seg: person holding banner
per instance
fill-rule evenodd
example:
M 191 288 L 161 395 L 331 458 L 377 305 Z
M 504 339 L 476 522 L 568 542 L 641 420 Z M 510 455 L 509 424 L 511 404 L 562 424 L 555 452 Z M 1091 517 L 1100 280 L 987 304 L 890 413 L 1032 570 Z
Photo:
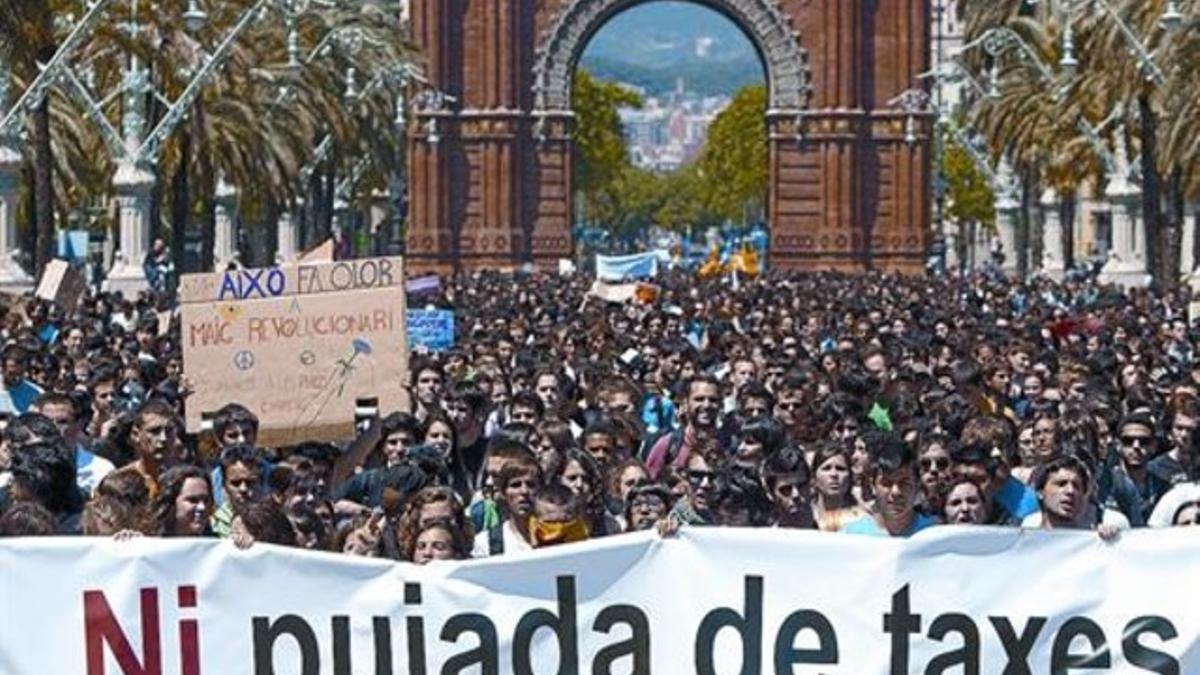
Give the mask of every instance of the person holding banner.
M 829 440 L 823 440 L 816 443 L 811 460 L 814 498 L 812 504 L 815 522 L 820 530 L 827 532 L 839 532 L 846 525 L 865 516 L 867 511 L 852 491 L 851 456 L 842 444 Z
M 215 511 L 211 483 L 208 474 L 198 467 L 187 465 L 168 469 L 162 476 L 160 491 L 150 503 L 148 533 L 162 537 L 195 537 L 213 535 L 210 521 Z
M 988 508 L 988 502 L 983 490 L 974 480 L 963 478 L 957 478 L 950 481 L 948 490 L 944 498 L 943 515 L 945 524 L 958 525 L 985 525 L 992 521 Z
M 449 521 L 439 520 L 428 524 L 420 531 L 408 553 L 408 559 L 419 566 L 435 561 L 462 560 L 470 557 L 471 549 L 470 540 Z
M 233 522 L 239 510 L 258 500 L 263 490 L 262 470 L 261 466 L 262 458 L 257 448 L 246 444 L 235 444 L 223 449 L 220 458 L 220 466 L 223 477 L 223 488 L 227 499 L 212 517 L 212 530 L 218 537 L 227 538 L 232 534 Z
M 864 516 L 847 524 L 841 529 L 842 533 L 876 536 L 909 537 L 927 528 L 939 524 L 937 519 L 917 512 L 916 506 L 919 489 L 919 478 L 915 454 L 910 446 L 899 439 L 891 436 L 883 436 L 874 447 L 869 448 L 872 458 L 868 473 L 874 493 L 877 497 L 875 513 Z
M 1096 529 L 1104 539 L 1112 539 L 1122 530 L 1131 528 L 1128 519 L 1117 511 L 1093 504 L 1089 499 L 1095 488 L 1090 469 L 1084 461 L 1074 455 L 1062 455 L 1052 459 L 1040 467 L 1033 480 L 1033 486 L 1037 493 L 1041 508 L 1039 512 L 1027 516 L 1021 523 L 1022 527 L 1050 529 Z
M 503 522 L 476 535 L 471 556 L 477 558 L 529 551 L 534 549 L 529 529 L 530 519 L 534 512 L 534 495 L 543 481 L 540 465 L 531 451 L 506 460 L 500 468 L 496 477 L 494 492 Z
M 812 495 L 811 472 L 801 448 L 793 446 L 787 446 L 767 455 L 762 461 L 760 474 L 773 505 L 772 523 L 774 527 L 805 529 L 818 529 L 811 499 Z

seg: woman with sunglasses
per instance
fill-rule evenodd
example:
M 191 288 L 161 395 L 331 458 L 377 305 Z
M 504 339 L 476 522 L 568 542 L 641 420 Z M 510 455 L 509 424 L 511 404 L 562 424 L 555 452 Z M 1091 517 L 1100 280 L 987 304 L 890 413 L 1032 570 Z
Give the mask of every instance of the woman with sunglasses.
M 837 441 L 823 441 L 818 444 L 812 461 L 814 493 L 813 506 L 813 514 L 820 530 L 828 532 L 837 532 L 846 524 L 867 515 L 867 511 L 859 503 L 852 493 L 851 459 L 845 448 Z

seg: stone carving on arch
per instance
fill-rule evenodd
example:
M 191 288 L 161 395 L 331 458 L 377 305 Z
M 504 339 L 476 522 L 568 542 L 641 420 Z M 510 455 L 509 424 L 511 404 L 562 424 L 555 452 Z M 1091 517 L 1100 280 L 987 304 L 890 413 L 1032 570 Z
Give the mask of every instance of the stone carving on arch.
M 769 87 L 769 109 L 774 112 L 795 112 L 806 108 L 810 91 L 807 67 L 807 55 L 800 43 L 799 35 L 792 28 L 789 16 L 779 8 L 776 0 L 702 0 L 702 4 L 723 12 L 741 26 L 756 45 L 764 61 Z M 567 0 L 548 32 L 539 39 L 534 70 L 535 108 L 542 111 L 570 111 L 573 71 L 577 60 L 590 38 L 603 23 L 624 9 L 637 4 L 641 0 Z

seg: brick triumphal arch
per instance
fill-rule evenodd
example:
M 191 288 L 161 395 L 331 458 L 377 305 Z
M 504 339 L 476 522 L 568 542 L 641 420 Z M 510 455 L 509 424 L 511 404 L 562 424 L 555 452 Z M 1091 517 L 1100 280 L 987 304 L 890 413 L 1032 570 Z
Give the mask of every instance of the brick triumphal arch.
M 423 52 L 430 84 L 454 98 L 441 103 L 428 96 L 414 98 L 414 123 L 409 125 L 410 212 L 407 247 L 410 263 L 424 269 L 511 267 L 530 261 L 546 266 L 571 255 L 573 124 L 571 84 L 576 64 L 589 40 L 613 15 L 647 0 L 413 0 L 411 22 L 414 39 Z M 920 114 L 913 116 L 888 102 L 918 83 L 915 77 L 928 66 L 928 3 L 921 0 L 694 0 L 723 13 L 740 26 L 761 55 L 768 82 L 770 262 L 777 267 L 920 270 L 928 237 L 929 212 L 930 118 Z

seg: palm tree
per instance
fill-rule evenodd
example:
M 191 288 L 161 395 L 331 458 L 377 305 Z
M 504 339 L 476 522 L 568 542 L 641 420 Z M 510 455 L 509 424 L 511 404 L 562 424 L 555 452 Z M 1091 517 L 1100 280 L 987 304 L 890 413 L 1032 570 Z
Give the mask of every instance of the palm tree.
M 1101 142 L 1113 149 L 1120 133 L 1131 153 L 1139 158 L 1150 271 L 1161 285 L 1171 286 L 1178 281 L 1184 204 L 1200 195 L 1200 174 L 1197 170 L 1200 107 L 1193 93 L 1200 84 L 1200 24 L 1195 17 L 1200 10 L 1200 1 L 1187 0 L 1177 3 L 1189 18 L 1181 30 L 1170 32 L 1160 23 L 1168 0 L 1106 0 L 1113 13 L 1102 7 L 1073 15 L 1074 41 L 1080 69 L 1059 101 L 1055 113 L 1063 120 L 1085 119 L 1094 124 L 1115 109 L 1123 112 L 1116 123 L 1103 130 Z M 1047 63 L 1054 63 L 1062 41 L 1062 23 L 1070 4 L 1059 0 L 1041 2 L 1033 12 L 1023 3 L 962 0 L 962 10 L 968 13 L 968 35 L 978 35 L 989 28 L 1004 25 L 1028 31 L 1022 34 L 1043 53 Z M 1071 155 L 1070 146 L 1079 140 L 1068 132 L 1041 137 L 1036 143 L 1047 152 Z M 1002 105 L 1015 124 L 1031 103 L 1011 95 Z M 1007 138 L 1017 125 L 1004 124 L 994 129 L 998 138 Z M 1078 166 L 1075 173 L 1103 176 L 1098 166 Z M 1030 137 L 1017 138 L 1016 147 L 1029 146 Z M 1132 38 L 1122 27 L 1122 22 L 1132 31 Z M 1150 54 L 1154 68 L 1142 54 Z
M 182 122 L 163 145 L 155 170 L 169 202 L 175 255 L 182 256 L 184 232 L 193 216 L 205 224 L 205 238 L 210 240 L 214 188 L 218 175 L 243 189 L 240 203 L 249 216 L 262 215 L 277 205 L 293 203 L 306 189 L 299 181 L 300 167 L 309 160 L 315 139 L 329 133 L 335 146 L 334 157 L 370 157 L 375 169 L 362 184 L 371 185 L 403 165 L 402 142 L 389 128 L 401 84 L 396 77 L 381 78 L 350 106 L 342 100 L 346 70 L 352 63 L 364 77 L 375 78 L 413 60 L 413 49 L 398 38 L 396 18 L 377 5 L 342 2 L 332 7 L 318 6 L 298 17 L 302 48 L 308 50 L 335 31 L 354 29 L 364 46 L 352 55 L 334 40 L 328 55 L 313 59 L 293 78 L 286 66 L 286 30 L 281 21 L 258 21 L 242 36 Z M 143 5 L 137 18 L 144 30 L 131 36 L 120 25 L 126 8 L 110 11 L 95 28 L 93 38 L 82 46 L 75 62 L 89 64 L 94 93 L 118 89 L 127 54 L 135 54 L 154 74 L 157 88 L 167 99 L 176 100 L 200 65 L 201 46 L 221 39 L 254 1 L 232 0 L 211 6 L 208 26 L 193 37 L 175 12 L 155 12 Z M 61 210 L 110 196 L 113 160 L 96 125 L 84 119 L 80 106 L 56 87 L 33 116 L 36 236 L 39 266 L 52 254 L 54 206 Z M 58 38 L 52 17 L 70 8 L 66 0 L 0 0 L 0 32 L 13 38 L 0 43 L 0 53 L 13 64 L 18 87 L 36 76 L 38 60 L 47 61 Z M 142 112 L 153 122 L 165 113 L 163 104 L 148 96 Z M 119 126 L 120 96 L 102 111 L 111 125 Z M 350 170 L 349 161 L 329 166 L 343 176 Z
M 53 27 L 55 3 L 45 0 L 0 0 L 0 33 L 6 37 L 0 44 L 4 60 L 19 78 L 30 81 L 39 73 L 38 63 L 47 61 L 56 50 L 56 38 Z M 45 100 L 33 110 L 30 126 L 35 155 L 34 163 L 34 223 L 33 247 L 35 274 L 52 257 L 54 250 L 54 201 L 52 177 L 53 156 L 51 143 L 50 102 Z

